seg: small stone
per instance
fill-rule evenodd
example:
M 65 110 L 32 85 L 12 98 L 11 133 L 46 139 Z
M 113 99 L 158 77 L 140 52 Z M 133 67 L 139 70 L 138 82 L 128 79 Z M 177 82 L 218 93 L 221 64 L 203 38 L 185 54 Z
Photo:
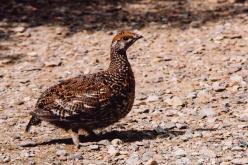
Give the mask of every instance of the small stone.
M 174 107 L 175 108 L 179 106 L 183 106 L 184 104 L 184 100 L 181 98 L 176 96 L 174 97 L 173 98 L 164 100 L 164 102 L 165 102 L 170 105 Z
M 27 55 L 31 57 L 35 57 L 38 56 L 38 53 L 36 52 L 28 52 Z
M 240 121 L 243 122 L 248 122 L 248 113 L 244 113 L 246 114 L 241 114 L 239 118 Z
M 111 156 L 115 156 L 119 155 L 119 153 L 118 148 L 117 150 L 114 146 L 110 145 L 108 148 L 108 152 Z
M 61 27 L 56 27 L 55 32 L 57 35 L 61 35 L 62 34 L 64 29 Z
M 9 156 L 3 156 L 2 161 L 4 162 L 2 163 L 7 163 L 11 160 Z
M 61 156 L 65 156 L 69 154 L 64 150 L 59 149 L 58 151 L 57 149 L 56 155 Z
M 73 159 L 79 160 L 83 159 L 82 153 L 76 153 L 73 155 Z
M 148 95 L 147 101 L 150 102 L 154 102 L 159 101 L 159 97 L 155 95 L 150 95 L 149 97 Z
M 106 145 L 104 146 L 110 145 L 110 141 L 108 140 L 102 140 L 97 143 L 100 145 Z
M 149 109 L 145 108 L 146 109 L 137 108 L 139 109 L 135 109 L 136 112 L 140 114 L 145 113 L 149 113 Z
M 118 146 L 124 143 L 123 142 L 123 141 L 119 139 L 113 139 L 111 142 L 112 145 L 114 146 Z
M 193 134 L 191 130 L 187 130 L 183 136 L 181 136 L 181 138 L 183 141 L 187 141 L 193 137 Z
M 61 65 L 61 63 L 62 63 L 60 59 L 55 59 L 51 61 L 44 61 L 45 66 L 48 67 L 53 67 Z
M 20 26 L 13 28 L 14 33 L 15 32 L 22 33 L 27 29 L 25 27 Z
M 144 165 L 158 165 L 157 161 L 156 161 L 152 159 L 148 160 Z
M 212 117 L 216 115 L 215 111 L 210 107 L 204 107 L 199 111 L 201 112 L 199 112 L 201 117 L 203 118 L 206 117 Z
M 233 147 L 231 150 L 234 151 L 243 151 L 244 149 L 238 146 Z
M 138 165 L 142 162 L 141 161 L 138 154 L 135 152 L 133 153 L 132 153 L 128 159 L 126 161 L 126 165 Z
M 231 165 L 231 163 L 229 162 L 221 162 L 220 165 Z
M 99 148 L 99 146 L 97 145 L 91 145 L 88 147 L 92 150 L 98 150 Z
M 23 150 L 22 152 L 21 150 L 20 156 L 25 158 L 34 157 L 35 156 L 34 151 L 30 150 L 30 151 Z
M 190 92 L 189 94 L 188 92 L 187 98 L 191 99 L 195 99 L 197 97 L 197 93 L 195 92 Z
M 189 158 L 185 157 L 183 157 L 181 158 L 176 160 L 176 165 L 187 165 L 191 164 Z
M 136 97 L 137 100 L 143 100 L 147 99 L 147 96 L 143 93 L 138 93 Z
M 213 90 L 217 92 L 221 92 L 225 90 L 226 88 L 226 87 L 218 82 L 214 82 L 212 86 Z
M 235 158 L 237 159 L 233 159 L 231 162 L 236 165 L 243 165 L 248 164 L 248 158 Z
M 176 123 L 176 127 L 179 129 L 186 129 L 188 127 L 187 124 L 183 123 Z
M 179 157 L 184 157 L 188 154 L 185 152 L 186 151 L 180 148 L 178 148 L 174 151 L 174 155 L 178 156 Z
M 34 142 L 30 140 L 25 140 L 27 141 L 22 141 L 19 146 L 22 147 L 26 147 L 33 146 L 36 144 Z

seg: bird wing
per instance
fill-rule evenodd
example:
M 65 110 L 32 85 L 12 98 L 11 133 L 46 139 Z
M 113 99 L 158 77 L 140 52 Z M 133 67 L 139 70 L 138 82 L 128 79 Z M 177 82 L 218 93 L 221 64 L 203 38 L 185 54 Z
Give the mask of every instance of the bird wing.
M 57 85 L 52 87 L 46 91 L 44 93 L 38 101 L 36 107 L 36 114 L 45 120 L 50 121 L 72 121 L 85 119 L 92 118 L 94 114 L 98 112 L 99 110 L 104 109 L 111 105 L 110 101 L 114 94 L 111 92 L 111 88 L 105 83 L 103 81 L 77 78 L 66 80 Z

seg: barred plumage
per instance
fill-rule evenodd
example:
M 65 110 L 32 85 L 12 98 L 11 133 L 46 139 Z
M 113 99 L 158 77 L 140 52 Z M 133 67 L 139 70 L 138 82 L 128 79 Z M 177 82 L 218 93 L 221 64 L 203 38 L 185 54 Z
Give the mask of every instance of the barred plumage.
M 110 58 L 111 60 L 109 67 L 106 71 L 99 72 L 94 74 L 83 75 L 63 81 L 60 83 L 47 89 L 40 97 L 37 102 L 35 109 L 32 113 L 32 117 L 26 129 L 27 132 L 31 125 L 39 124 L 42 120 L 46 121 L 66 130 L 70 130 L 74 144 L 79 147 L 78 130 L 83 129 L 90 134 L 94 134 L 93 129 L 106 127 L 116 122 L 127 115 L 130 111 L 134 102 L 135 92 L 135 79 L 130 65 L 127 58 L 126 51 L 134 42 L 143 36 L 130 32 L 121 32 L 113 38 L 111 46 Z

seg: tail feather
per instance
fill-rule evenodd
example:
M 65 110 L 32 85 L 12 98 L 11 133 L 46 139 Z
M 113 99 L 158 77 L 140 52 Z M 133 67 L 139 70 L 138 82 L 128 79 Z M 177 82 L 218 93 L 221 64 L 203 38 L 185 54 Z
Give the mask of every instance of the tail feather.
M 37 125 L 41 123 L 41 121 L 36 115 L 32 115 L 32 116 L 29 122 L 26 127 L 25 132 L 29 132 L 30 129 L 32 125 Z

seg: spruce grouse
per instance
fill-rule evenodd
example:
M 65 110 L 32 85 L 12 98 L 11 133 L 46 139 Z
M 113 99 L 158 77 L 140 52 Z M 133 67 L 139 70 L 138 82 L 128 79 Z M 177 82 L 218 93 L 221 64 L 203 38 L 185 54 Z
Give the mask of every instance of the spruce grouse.
M 143 37 L 140 35 L 132 32 L 124 31 L 117 34 L 113 39 L 111 44 L 110 59 L 110 64 L 107 70 L 91 74 L 83 75 L 65 80 L 58 84 L 49 88 L 41 95 L 36 104 L 35 109 L 31 114 L 32 116 L 26 128 L 26 132 L 28 132 L 31 126 L 40 124 L 42 120 L 50 123 L 60 128 L 62 128 L 70 132 L 72 137 L 73 143 L 78 147 L 80 146 L 78 131 L 82 129 L 91 135 L 95 135 L 93 130 L 106 127 L 116 122 L 127 115 L 130 111 L 134 102 L 135 92 L 135 82 L 134 75 L 127 57 L 126 51 L 133 43 Z

